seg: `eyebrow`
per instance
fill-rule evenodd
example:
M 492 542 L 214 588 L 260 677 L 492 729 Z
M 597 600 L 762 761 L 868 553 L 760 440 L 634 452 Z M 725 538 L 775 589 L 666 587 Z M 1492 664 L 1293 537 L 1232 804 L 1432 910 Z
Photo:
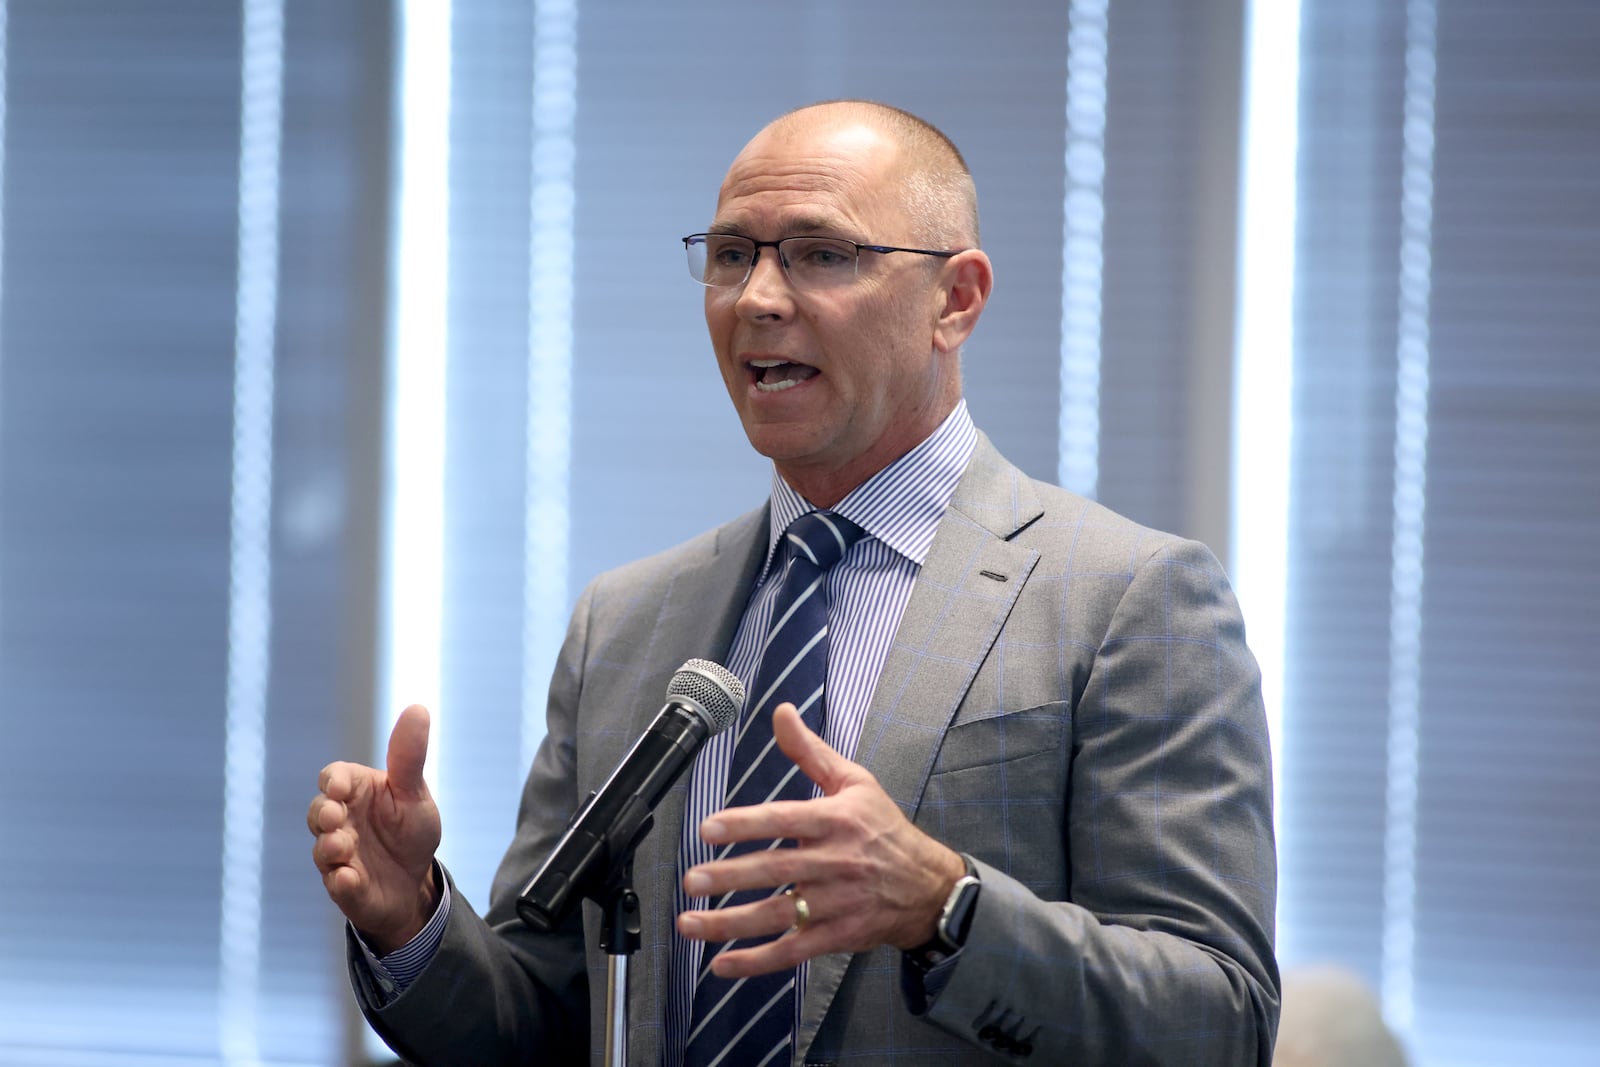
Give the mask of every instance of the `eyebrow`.
M 839 220 L 817 215 L 800 217 L 789 221 L 783 228 L 781 237 L 822 235 L 837 236 L 851 241 L 855 239 L 842 236 L 848 232 L 848 228 L 840 224 Z M 736 222 L 723 219 L 716 219 L 709 224 L 708 233 L 718 233 L 749 237 L 754 237 L 750 229 Z

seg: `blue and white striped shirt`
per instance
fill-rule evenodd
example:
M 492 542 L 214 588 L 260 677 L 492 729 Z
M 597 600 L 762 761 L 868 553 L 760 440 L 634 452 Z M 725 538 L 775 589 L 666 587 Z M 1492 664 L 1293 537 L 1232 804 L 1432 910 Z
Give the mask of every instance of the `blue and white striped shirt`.
M 976 446 L 976 432 L 963 399 L 930 437 L 848 494 L 832 510 L 859 525 L 866 534 L 827 575 L 829 639 L 824 740 L 840 754 L 852 759 L 877 680 L 937 528 Z M 748 686 L 753 684 L 785 561 L 777 550 L 784 531 L 796 518 L 815 509 L 774 472 L 770 503 L 771 519 L 766 563 L 739 626 L 725 665 Z M 693 768 L 679 853 L 679 872 L 712 859 L 714 849 L 697 836 L 700 822 L 723 807 L 736 732 L 729 729 L 708 739 Z M 674 928 L 667 995 L 665 1063 L 679 1064 L 686 1041 L 696 975 L 702 959 L 702 943 L 683 939 Z M 707 898 L 688 898 L 679 887 L 675 912 L 707 907 Z M 808 969 L 803 964 L 797 973 L 796 1027 Z

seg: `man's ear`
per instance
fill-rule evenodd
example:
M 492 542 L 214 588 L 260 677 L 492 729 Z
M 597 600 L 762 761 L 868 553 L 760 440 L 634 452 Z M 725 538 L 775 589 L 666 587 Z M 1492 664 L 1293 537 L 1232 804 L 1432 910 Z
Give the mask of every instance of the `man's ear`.
M 941 273 L 941 295 L 943 305 L 934 324 L 934 348 L 942 353 L 958 350 L 976 326 L 993 286 L 993 268 L 985 253 L 977 249 L 970 249 L 948 259 Z

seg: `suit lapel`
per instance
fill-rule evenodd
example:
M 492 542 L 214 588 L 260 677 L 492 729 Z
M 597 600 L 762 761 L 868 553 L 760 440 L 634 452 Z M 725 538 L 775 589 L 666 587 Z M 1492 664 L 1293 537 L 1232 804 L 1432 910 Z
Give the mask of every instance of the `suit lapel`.
M 910 819 L 914 819 L 943 736 L 1039 557 L 1037 552 L 1009 543 L 1016 533 L 1039 518 L 1043 510 L 1026 476 L 1002 458 L 983 434 L 937 531 L 880 674 L 853 760 L 869 770 Z M 838 954 L 813 959 L 807 983 L 800 1038 L 807 1048 L 815 1036 L 853 956 Z

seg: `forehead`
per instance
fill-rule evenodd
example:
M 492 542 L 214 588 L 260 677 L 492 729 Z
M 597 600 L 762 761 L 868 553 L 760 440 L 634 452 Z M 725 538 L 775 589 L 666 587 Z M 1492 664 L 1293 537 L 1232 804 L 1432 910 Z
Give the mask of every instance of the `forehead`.
M 768 128 L 751 141 L 732 164 L 720 192 L 713 229 L 730 229 L 736 232 L 780 231 L 784 234 L 828 230 L 871 232 L 871 240 L 889 240 L 888 227 L 898 239 L 905 212 L 899 190 L 900 149 L 894 142 L 870 127 L 856 125 L 832 128 Z

